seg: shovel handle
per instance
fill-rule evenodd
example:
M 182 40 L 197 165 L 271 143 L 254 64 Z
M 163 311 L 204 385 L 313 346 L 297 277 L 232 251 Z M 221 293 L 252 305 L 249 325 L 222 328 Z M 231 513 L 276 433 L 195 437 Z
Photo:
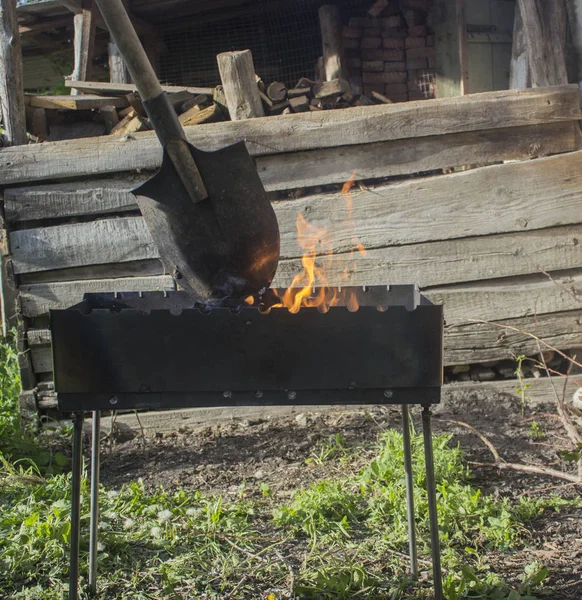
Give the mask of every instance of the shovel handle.
M 104 20 L 134 81 L 160 142 L 170 157 L 175 168 L 192 201 L 196 203 L 207 198 L 208 194 L 187 143 L 183 129 L 173 108 L 167 99 L 167 95 L 163 90 L 121 0 L 96 0 Z

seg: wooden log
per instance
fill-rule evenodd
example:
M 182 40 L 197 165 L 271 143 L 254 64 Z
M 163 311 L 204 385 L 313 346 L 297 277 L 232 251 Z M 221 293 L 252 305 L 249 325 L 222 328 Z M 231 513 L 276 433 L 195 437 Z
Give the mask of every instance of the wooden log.
M 512 54 L 510 65 L 510 89 L 519 89 L 531 87 L 531 74 L 529 66 L 529 57 L 527 51 L 527 45 L 525 35 L 523 20 L 519 3 L 517 2 L 515 8 L 515 15 L 513 35 Z
M 112 82 L 93 82 L 89 81 L 79 82 L 74 82 L 66 80 L 65 87 L 74 88 L 87 93 L 111 95 L 125 95 L 129 93 L 137 91 L 137 87 L 132 83 Z M 176 93 L 182 91 L 187 91 L 196 95 L 203 94 L 201 95 L 213 96 L 213 89 L 205 87 L 177 86 L 163 85 L 162 89 L 168 93 Z
M 342 65 L 343 59 L 342 26 L 340 12 L 338 7 L 334 5 L 323 5 L 319 11 L 319 16 L 323 48 L 323 57 L 325 76 L 325 81 L 330 81 L 338 79 L 345 79 Z
M 436 97 L 441 98 L 463 95 L 468 93 L 467 48 L 466 22 L 465 15 L 465 0 L 436 0 L 431 14 L 432 26 L 435 36 L 437 78 L 436 83 Z
M 127 98 L 121 97 L 106 97 L 93 95 L 73 96 L 46 96 L 26 95 L 25 99 L 28 105 L 34 107 L 56 110 L 91 110 L 98 109 L 104 106 L 112 106 L 116 108 L 125 108 L 128 104 Z
M 310 100 L 305 94 L 304 96 L 294 97 L 289 99 L 289 104 L 293 112 L 305 112 L 309 110 Z
M 258 156 L 418 137 L 578 120 L 582 118 L 579 102 L 580 93 L 577 85 L 539 90 L 534 89 L 493 92 L 425 102 L 356 107 L 347 110 L 309 113 L 286 117 L 213 124 L 185 129 L 188 141 L 207 152 L 244 139 L 251 154 Z M 79 140 L 74 142 L 32 145 L 25 148 L 6 148 L 0 151 L 0 185 L 96 174 L 102 174 L 139 169 L 156 169 L 161 163 L 161 148 L 153 133 L 135 134 L 135 140 L 120 142 L 110 137 L 97 140 Z
M 3 120 L 4 135 L 0 135 L 0 147 L 27 144 L 25 108 L 23 86 L 22 58 L 16 8 L 16 0 L 0 0 L 0 110 Z
M 314 195 L 274 204 L 281 231 L 281 258 L 298 258 L 304 253 L 297 243 L 295 223 L 298 213 L 307 215 L 311 224 L 327 229 L 326 239 L 334 253 L 352 252 L 355 238 L 366 248 L 394 246 L 502 233 L 529 231 L 580 222 L 582 175 L 579 168 L 582 152 L 524 162 L 492 166 L 454 174 L 410 181 L 351 192 L 351 209 L 342 193 Z M 16 274 L 86 265 L 157 258 L 157 251 L 140 216 L 117 219 L 16 231 L 10 234 L 14 270 Z M 480 198 L 470 211 L 466 210 L 466 197 Z M 318 244 L 317 251 L 324 255 L 331 249 Z M 540 208 L 534 213 L 526 211 L 533 202 Z
M 74 15 L 74 68 L 71 77 L 71 81 L 83 81 L 90 80 L 92 76 L 92 68 L 95 40 L 95 32 L 97 8 L 94 0 L 81 0 L 81 12 Z M 79 94 L 78 90 L 72 89 L 72 95 Z
M 121 137 L 130 136 L 139 131 L 142 131 L 145 127 L 143 119 L 133 111 L 123 119 L 111 130 L 110 135 Z
M 342 79 L 336 79 L 316 84 L 314 87 L 313 92 L 316 99 L 324 99 L 345 94 L 350 92 L 350 86 L 348 82 Z
M 218 121 L 223 119 L 222 112 L 218 104 L 214 103 L 207 107 L 201 110 L 200 109 L 196 110 L 193 108 L 179 117 L 180 120 L 183 126 L 191 126 Z
M 47 314 L 51 308 L 63 308 L 71 306 L 81 301 L 85 293 L 136 291 L 170 291 L 175 289 L 174 279 L 168 275 L 156 277 L 135 277 L 124 279 L 105 279 L 90 281 L 25 285 L 20 286 L 20 298 L 24 314 L 32 317 Z
M 259 92 L 255 79 L 255 70 L 250 49 L 245 51 L 220 53 L 217 57 L 219 70 L 228 108 L 233 121 L 265 116 Z
M 568 82 L 565 57 L 565 15 L 566 11 L 564 0 L 518 0 L 524 27 L 524 33 L 529 61 L 532 87 L 540 87 L 556 85 L 561 85 Z
M 277 103 L 282 102 L 286 99 L 287 95 L 287 89 L 284 83 L 277 81 L 270 84 L 267 88 L 266 94 L 272 102 Z
M 111 40 L 108 45 L 109 66 L 110 78 L 110 82 L 113 83 L 130 84 L 130 75 L 117 46 L 113 40 Z

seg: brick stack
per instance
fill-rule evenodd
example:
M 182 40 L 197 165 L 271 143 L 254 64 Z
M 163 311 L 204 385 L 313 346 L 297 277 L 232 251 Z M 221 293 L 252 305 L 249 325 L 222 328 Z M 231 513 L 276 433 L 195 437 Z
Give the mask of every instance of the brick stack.
M 374 92 L 382 95 L 394 102 L 434 98 L 435 49 L 434 38 L 427 25 L 427 14 L 433 0 L 378 0 L 369 8 L 367 16 L 351 18 L 348 25 L 343 30 L 344 53 L 350 83 L 353 91 L 358 90 L 369 96 Z

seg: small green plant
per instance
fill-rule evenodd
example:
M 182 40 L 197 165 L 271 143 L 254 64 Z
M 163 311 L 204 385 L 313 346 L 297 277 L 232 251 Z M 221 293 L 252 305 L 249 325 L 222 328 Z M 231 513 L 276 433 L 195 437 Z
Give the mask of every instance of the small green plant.
M 325 441 L 318 442 L 311 456 L 306 461 L 307 465 L 312 462 L 319 465 L 336 458 L 346 455 L 347 451 L 344 438 L 339 432 L 331 438 Z
M 516 391 L 517 394 L 519 394 L 521 401 L 522 413 L 522 417 L 526 416 L 525 415 L 525 410 L 529 397 L 528 391 L 532 385 L 525 382 L 523 370 L 523 363 L 529 359 L 525 355 L 520 355 L 515 359 L 517 364 L 515 372 L 516 377 L 519 381 L 519 386 Z
M 536 421 L 532 421 L 530 425 L 530 427 L 529 434 L 532 439 L 542 439 L 545 437 L 545 433 L 542 428 Z

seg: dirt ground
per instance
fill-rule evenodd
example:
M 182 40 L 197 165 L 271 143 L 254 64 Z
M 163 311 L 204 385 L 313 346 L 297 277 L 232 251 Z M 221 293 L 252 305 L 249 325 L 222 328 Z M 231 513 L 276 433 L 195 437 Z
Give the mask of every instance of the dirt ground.
M 389 427 L 400 427 L 400 407 L 371 407 L 368 411 L 331 409 L 325 413 L 305 413 L 294 416 L 235 421 L 144 439 L 139 436 L 116 444 L 104 453 L 102 464 L 102 483 L 114 488 L 141 477 L 148 488 L 163 485 L 165 489 L 181 488 L 235 496 L 244 482 L 254 482 L 248 488 L 248 495 L 260 494 L 257 482 L 267 483 L 279 498 L 290 497 L 295 489 L 321 479 L 345 475 L 336 461 L 305 461 L 321 450 L 321 443 L 340 433 L 356 457 L 348 464 L 355 471 L 372 459 L 378 433 Z M 566 482 L 558 479 L 473 464 L 492 462 L 492 455 L 475 433 L 450 421 L 461 421 L 471 425 L 487 436 L 506 461 L 547 466 L 560 470 L 565 467 L 556 452 L 569 446 L 560 423 L 555 417 L 552 405 L 528 408 L 523 419 L 520 404 L 514 397 L 497 394 L 473 394 L 449 400 L 434 410 L 434 432 L 452 432 L 463 449 L 475 475 L 474 485 L 488 493 L 515 497 L 526 494 L 540 496 L 556 493 L 565 498 L 577 497 L 581 487 L 563 486 Z M 547 585 L 551 600 L 581 600 L 582 593 L 582 511 L 578 508 L 565 507 L 558 514 L 550 510 L 537 522 L 525 549 L 511 553 L 491 552 L 486 558 L 494 570 L 511 582 L 527 563 L 539 561 L 549 568 L 551 575 Z M 413 407 L 413 421 L 420 431 L 420 410 Z

